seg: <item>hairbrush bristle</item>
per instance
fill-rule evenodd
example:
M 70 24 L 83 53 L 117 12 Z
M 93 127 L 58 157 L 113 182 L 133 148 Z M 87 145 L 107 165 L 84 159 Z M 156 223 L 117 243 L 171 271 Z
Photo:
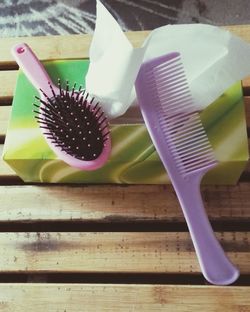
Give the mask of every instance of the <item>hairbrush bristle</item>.
M 55 94 L 52 86 L 50 84 L 50 88 L 53 95 L 51 98 L 41 90 L 44 97 L 43 99 L 36 97 L 40 102 L 40 105 L 34 103 L 35 109 L 35 117 L 39 123 L 40 127 L 44 129 L 44 133 L 51 142 L 56 146 L 61 148 L 61 150 L 78 159 L 88 161 L 97 159 L 102 152 L 106 141 L 108 139 L 109 133 L 107 119 L 99 103 L 95 103 L 95 99 L 92 97 L 80 86 L 76 92 L 76 82 L 73 86 L 71 90 L 70 90 L 68 81 L 66 81 L 66 87 L 63 91 L 60 79 L 58 81 L 59 94 Z

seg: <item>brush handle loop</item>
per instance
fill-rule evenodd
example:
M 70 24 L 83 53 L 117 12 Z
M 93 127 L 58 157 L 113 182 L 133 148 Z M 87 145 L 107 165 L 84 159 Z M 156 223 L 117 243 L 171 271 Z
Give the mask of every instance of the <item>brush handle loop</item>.
M 29 80 L 40 93 L 40 89 L 50 97 L 53 96 L 51 90 L 49 86 L 49 82 L 53 87 L 53 84 L 50 78 L 45 69 L 41 63 L 27 44 L 23 43 L 17 45 L 12 48 L 12 54 L 20 68 L 21 68 Z
M 177 189 L 182 191 L 177 194 L 182 207 L 195 249 L 202 272 L 206 279 L 213 284 L 220 285 L 228 285 L 236 281 L 239 275 L 239 271 L 230 261 L 225 254 L 220 244 L 214 234 L 206 213 L 204 207 L 200 191 L 200 175 L 195 175 L 182 188 L 178 187 Z

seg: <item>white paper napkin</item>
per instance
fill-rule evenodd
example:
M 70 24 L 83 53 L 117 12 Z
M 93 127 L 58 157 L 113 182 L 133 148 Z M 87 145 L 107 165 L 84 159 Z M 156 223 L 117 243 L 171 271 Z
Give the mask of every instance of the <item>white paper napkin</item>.
M 169 25 L 153 30 L 145 41 L 141 48 L 133 48 L 118 24 L 101 2 L 97 0 L 97 13 L 96 26 L 89 53 L 90 64 L 86 79 L 86 88 L 90 94 L 94 95 L 102 102 L 104 110 L 110 119 L 117 117 L 123 114 L 135 99 L 135 94 L 133 88 L 138 71 L 143 61 L 174 51 L 180 52 L 192 95 L 198 109 L 203 109 L 221 95 L 232 84 L 250 74 L 250 45 L 228 31 L 214 26 L 201 24 Z

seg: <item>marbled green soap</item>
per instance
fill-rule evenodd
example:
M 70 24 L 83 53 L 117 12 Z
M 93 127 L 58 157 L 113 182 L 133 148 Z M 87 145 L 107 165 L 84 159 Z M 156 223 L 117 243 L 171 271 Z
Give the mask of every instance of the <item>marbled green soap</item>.
M 18 76 L 15 95 L 13 102 L 11 117 L 7 133 L 4 150 L 4 159 L 25 182 L 78 183 L 101 183 L 160 184 L 169 182 L 166 172 L 156 152 L 145 127 L 143 123 L 131 124 L 112 124 L 111 128 L 112 144 L 112 151 L 110 159 L 105 166 L 95 171 L 86 172 L 71 167 L 57 158 L 44 139 L 32 112 L 34 96 L 38 94 L 28 81 L 21 71 Z M 201 113 L 201 118 L 215 152 L 216 158 L 220 161 L 219 166 L 206 175 L 202 182 L 216 184 L 232 184 L 236 183 L 245 166 L 248 159 L 248 147 L 242 91 L 241 84 L 237 83 L 223 94 L 220 98 Z M 67 60 L 61 61 L 46 62 L 45 67 L 54 82 L 59 78 L 63 81 L 69 80 L 72 86 L 75 82 L 84 86 L 85 84 L 84 78 L 88 68 L 88 60 Z

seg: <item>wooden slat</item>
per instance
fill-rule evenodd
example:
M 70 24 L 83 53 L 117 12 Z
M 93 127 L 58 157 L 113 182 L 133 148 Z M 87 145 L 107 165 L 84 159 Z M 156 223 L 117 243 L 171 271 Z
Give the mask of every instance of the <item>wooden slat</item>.
M 250 42 L 250 25 L 231 25 L 229 26 L 223 26 L 222 28 L 226 29 L 230 31 L 236 35 L 240 37 L 244 40 L 248 42 Z
M 245 94 L 247 93 L 247 95 L 250 95 L 250 76 L 245 78 L 244 78 L 242 82 L 242 86 Z
M 0 178 L 2 177 L 6 178 L 10 178 L 17 177 L 15 172 L 2 160 L 3 146 L 4 145 L 0 144 Z
M 14 88 L 16 84 L 17 74 L 18 76 L 18 71 L 16 70 L 6 71 L 8 70 L 1 71 L 0 69 L 0 80 L 2 88 L 1 87 L 0 94 L 0 105 L 2 105 L 6 103 L 11 104 L 13 95 L 14 93 Z M 242 81 L 242 85 L 244 90 L 244 94 L 249 95 L 250 95 L 250 79 L 247 78 Z
M 5 103 L 11 104 L 9 103 L 11 103 L 15 88 L 17 75 L 17 71 L 15 70 L 5 70 L 1 71 L 0 69 L 0 81 L 1 85 L 0 98 L 0 104 Z
M 10 117 L 11 111 L 11 106 L 0 106 L 0 137 L 6 135 L 7 128 L 8 124 L 8 121 Z M 250 127 L 250 96 L 245 96 L 244 99 L 246 115 L 246 121 L 248 126 Z M 0 72 L 1 74 L 1 70 Z
M 7 186 L 0 186 L 0 196 L 1 200 L 0 211 L 0 222 L 17 221 L 25 222 L 30 221 L 64 221 L 71 220 L 89 222 L 93 221 L 98 222 L 115 222 L 144 221 L 157 221 L 184 222 L 183 216 L 174 192 L 172 186 L 148 185 L 144 186 L 136 185 L 124 187 L 120 186 L 93 186 L 89 187 L 77 186 L 32 186 L 24 185 L 20 186 L 11 185 Z M 250 189 L 249 184 L 244 183 L 234 186 L 203 186 L 202 191 L 205 204 L 210 220 L 223 222 L 228 221 L 243 221 L 250 217 Z
M 5 38 L 1 38 L 0 43 L 1 48 L 0 61 L 0 65 L 11 64 L 15 63 L 13 58 L 10 52 L 10 50 L 13 45 L 24 41 L 25 42 L 31 45 L 35 52 L 41 60 L 57 59 L 80 58 L 84 58 L 88 57 L 89 46 L 91 42 L 92 36 L 88 34 L 83 35 L 77 35 L 55 36 L 29 37 Z M 239 36 L 246 41 L 250 43 L 250 25 L 239 25 L 235 26 L 229 26 L 223 27 L 229 30 L 233 33 Z M 145 39 L 148 35 L 150 31 L 135 31 L 131 32 L 127 32 L 126 34 L 129 39 L 134 46 L 137 47 L 141 46 Z
M 244 99 L 245 108 L 246 118 L 246 122 L 249 129 L 250 127 L 250 96 L 245 96 Z
M 87 58 L 89 47 L 91 40 L 91 35 L 69 35 L 65 36 L 48 36 L 38 37 L 0 38 L 0 68 L 5 69 L 9 66 L 13 68 L 16 64 L 10 52 L 11 47 L 15 44 L 24 41 L 31 45 L 40 60 L 67 59 Z M 16 81 L 17 71 L 12 71 L 9 73 L 6 71 L 0 71 L 0 80 L 2 85 L 0 97 L 0 103 L 9 99 L 13 96 L 13 89 Z M 250 43 L 250 25 L 239 25 L 233 26 L 224 27 L 239 36 L 246 41 Z M 126 34 L 134 46 L 139 47 L 143 42 L 149 33 L 148 31 L 139 31 L 135 32 L 127 32 Z M 250 78 L 246 78 L 243 82 L 243 86 L 249 94 L 250 88 Z
M 1 251 L 0 266 L 0 272 L 23 272 L 28 273 L 75 272 L 96 273 L 100 272 L 133 273 L 200 273 L 200 269 L 193 248 L 190 238 L 188 233 L 170 232 L 171 233 L 151 232 L 112 232 L 80 233 L 76 232 L 50 233 L 31 233 L 0 233 L 0 247 Z M 227 232 L 223 233 L 216 233 L 230 259 L 239 267 L 241 274 L 250 273 L 250 232 Z
M 246 312 L 250 311 L 250 287 L 238 287 L 194 286 L 168 285 L 126 285 L 122 284 L 118 285 L 94 284 L 51 284 L 47 285 L 41 284 L 9 284 L 5 285 L 0 285 L 0 302 L 1 312 L 8 312 L 12 311 L 25 312 L 29 310 L 35 312 L 45 312 L 66 311 L 75 312 L 84 311 L 93 312 L 104 311 L 117 312 L 128 311 L 151 312 L 156 311 L 173 312 L 198 312 L 202 311 L 209 312 Z
M 25 42 L 30 45 L 41 61 L 42 60 L 65 59 L 70 59 L 87 58 L 89 54 L 89 48 L 92 38 L 92 36 L 88 34 L 81 35 L 76 35 L 54 36 L 28 37 L 6 38 L 0 38 L 0 45 L 1 48 L 0 53 L 0 67 L 13 66 L 15 62 L 10 52 L 11 48 L 16 44 L 21 42 Z M 147 31 L 138 31 L 136 32 L 126 32 L 127 36 L 132 43 L 135 47 L 139 47 L 145 39 L 149 32 Z
M 5 136 L 7 131 L 8 124 L 9 118 L 10 120 L 11 110 L 11 106 L 0 106 L 0 138 Z

